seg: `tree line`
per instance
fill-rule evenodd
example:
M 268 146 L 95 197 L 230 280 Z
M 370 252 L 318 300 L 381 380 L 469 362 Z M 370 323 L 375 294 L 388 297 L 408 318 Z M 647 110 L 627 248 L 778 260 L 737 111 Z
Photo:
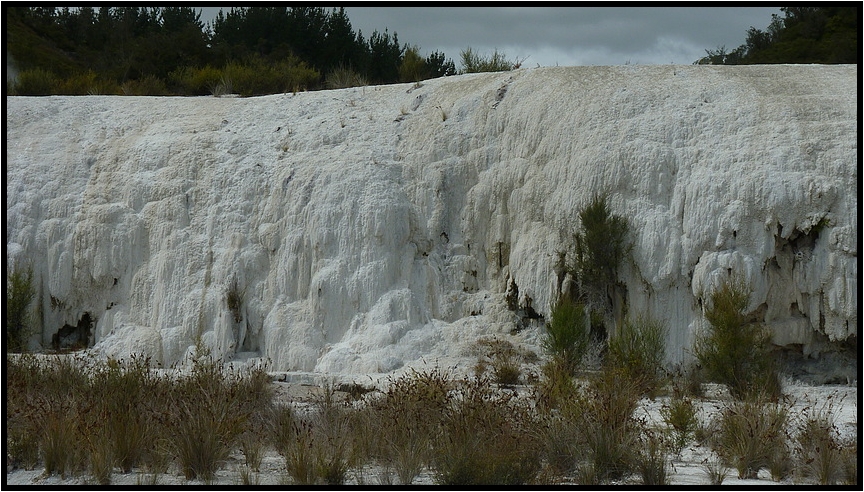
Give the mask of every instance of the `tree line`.
M 344 8 L 302 7 L 241 7 L 219 12 L 214 20 L 205 24 L 193 7 L 5 7 L 7 55 L 12 62 L 7 67 L 7 94 L 28 95 L 70 94 L 185 95 L 228 94 L 255 95 L 293 91 L 418 81 L 457 73 L 454 62 L 438 50 L 423 58 L 418 46 L 400 42 L 395 31 L 373 31 L 368 38 L 353 29 Z M 860 57 L 858 34 L 860 7 L 837 6 L 821 7 L 781 7 L 782 16 L 775 14 L 765 31 L 752 27 L 747 32 L 745 43 L 729 52 L 724 45 L 707 53 L 694 64 L 846 63 L 857 63 Z M 491 59 L 481 58 L 469 48 L 461 53 L 464 72 L 508 70 L 520 65 L 496 52 Z
M 857 64 L 860 59 L 858 32 L 860 24 L 860 6 L 850 7 L 841 6 L 815 7 L 796 6 L 780 8 L 783 16 L 772 14 L 772 21 L 764 31 L 751 26 L 747 31 L 745 43 L 728 52 L 724 45 L 713 50 L 706 50 L 706 56 L 696 61 L 695 64 L 724 64 L 728 65 L 749 64 L 811 64 L 815 63 L 838 64 Z
M 401 44 L 396 33 L 374 31 L 368 38 L 353 29 L 344 8 L 302 7 L 246 7 L 220 11 L 213 21 L 205 24 L 196 10 L 190 7 L 10 7 L 5 9 L 7 24 L 7 54 L 11 57 L 17 76 L 13 94 L 142 93 L 195 95 L 233 89 L 247 95 L 295 90 L 309 90 L 342 86 L 407 82 L 455 74 L 455 64 L 439 51 L 422 58 L 416 45 Z M 256 75 L 266 80 L 251 85 L 247 79 Z M 282 86 L 267 84 L 268 77 L 281 82 Z

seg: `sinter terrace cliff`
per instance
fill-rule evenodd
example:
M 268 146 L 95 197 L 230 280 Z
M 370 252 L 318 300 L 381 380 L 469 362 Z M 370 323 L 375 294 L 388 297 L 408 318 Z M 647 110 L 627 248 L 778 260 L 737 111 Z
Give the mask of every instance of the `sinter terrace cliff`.
M 89 343 L 114 356 L 143 351 L 166 365 L 180 360 L 199 339 L 225 357 L 269 357 L 273 370 L 348 373 L 388 372 L 418 361 L 458 357 L 481 334 L 519 332 L 526 344 L 537 342 L 543 320 L 526 318 L 526 312 L 547 317 L 563 283 L 557 252 L 570 248 L 580 209 L 599 191 L 607 191 L 612 212 L 629 219 L 633 249 L 621 275 L 630 312 L 645 313 L 666 322 L 669 362 L 684 360 L 702 323 L 702 295 L 731 271 L 744 275 L 753 289 L 749 312 L 772 329 L 774 342 L 800 358 L 816 359 L 857 347 L 858 66 L 667 66 L 557 67 L 458 76 L 407 84 L 249 98 L 110 97 L 7 97 L 6 245 L 8 263 L 33 262 L 41 335 L 30 341 L 48 346 L 81 325 L 91 328 Z M 235 282 L 243 302 L 233 311 L 225 297 Z M 519 308 L 508 307 L 507 294 L 517 297 Z

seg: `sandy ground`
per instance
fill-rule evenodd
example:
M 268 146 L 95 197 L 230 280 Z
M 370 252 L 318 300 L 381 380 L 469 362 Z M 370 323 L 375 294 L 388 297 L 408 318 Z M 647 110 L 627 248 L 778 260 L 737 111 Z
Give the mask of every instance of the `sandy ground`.
M 858 433 L 859 411 L 857 386 L 813 386 L 787 383 L 784 391 L 792 401 L 790 415 L 791 425 L 805 413 L 807 408 L 833 403 L 825 408 L 833 412 L 838 430 L 842 437 L 856 437 Z M 707 448 L 692 444 L 682 451 L 680 459 L 673 459 L 671 463 L 670 484 L 675 485 L 709 485 L 703 462 L 713 455 Z M 154 485 L 205 485 L 201 480 L 186 480 L 176 464 L 172 464 L 169 472 L 155 477 L 137 469 L 127 473 L 114 472 L 112 486 L 137 485 L 143 486 Z M 6 485 L 35 485 L 40 486 L 93 484 L 92 479 L 86 475 L 63 479 L 58 476 L 45 476 L 42 469 L 28 470 L 19 469 L 11 470 L 7 467 Z M 285 472 L 284 459 L 273 450 L 268 450 L 263 457 L 260 472 L 250 474 L 251 485 L 284 485 L 292 483 Z M 276 398 L 302 404 L 313 401 L 320 388 L 308 383 L 276 381 Z M 709 385 L 704 399 L 700 400 L 699 420 L 704 425 L 729 399 L 728 394 L 718 386 Z M 241 485 L 242 454 L 238 451 L 230 456 L 209 485 Z M 351 470 L 346 483 L 354 485 L 387 483 L 380 468 L 368 467 L 361 470 Z M 791 479 L 774 482 L 767 470 L 760 471 L 758 479 L 739 480 L 735 471 L 730 469 L 724 485 L 792 485 Z M 643 399 L 636 411 L 651 422 L 662 423 L 660 409 L 669 397 L 659 397 L 653 400 Z M 414 484 L 435 484 L 432 471 L 426 470 L 415 479 Z

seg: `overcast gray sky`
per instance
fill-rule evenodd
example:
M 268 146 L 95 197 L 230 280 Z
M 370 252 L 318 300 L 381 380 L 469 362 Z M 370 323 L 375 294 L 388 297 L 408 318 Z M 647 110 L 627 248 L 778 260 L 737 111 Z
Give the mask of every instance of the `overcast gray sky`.
M 724 46 L 730 51 L 744 43 L 747 29 L 753 27 L 763 30 L 769 25 L 772 13 L 781 13 L 778 7 L 561 7 L 554 6 L 536 7 L 462 7 L 450 6 L 428 7 L 356 7 L 349 4 L 345 8 L 354 31 L 361 31 L 367 40 L 373 31 L 397 33 L 400 44 L 417 45 L 423 57 L 435 51 L 442 52 L 459 66 L 460 51 L 468 47 L 488 56 L 496 49 L 505 53 L 510 60 L 524 60 L 523 67 L 546 66 L 648 64 L 690 64 L 705 55 L 705 50 Z M 202 20 L 209 23 L 220 8 L 202 8 Z

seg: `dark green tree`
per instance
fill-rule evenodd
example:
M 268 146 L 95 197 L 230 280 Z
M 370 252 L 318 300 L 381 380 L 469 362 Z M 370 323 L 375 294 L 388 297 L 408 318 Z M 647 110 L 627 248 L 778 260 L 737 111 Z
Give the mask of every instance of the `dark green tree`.
M 373 32 L 369 39 L 368 46 L 368 56 L 366 70 L 368 79 L 373 83 L 391 83 L 398 82 L 399 78 L 399 70 L 404 52 L 406 47 L 400 46 L 398 39 L 397 33 L 393 32 L 392 37 L 386 29 L 383 34 L 377 31 Z
M 717 51 L 706 50 L 707 55 L 694 63 L 701 64 L 731 64 L 818 63 L 832 64 L 836 63 L 855 64 L 860 60 L 859 41 L 860 7 L 832 6 L 824 7 L 796 6 L 780 8 L 783 16 L 772 14 L 772 20 L 764 31 L 751 26 L 747 31 L 745 43 L 728 54 L 723 48 Z
M 456 75 L 456 70 L 455 65 L 452 59 L 446 59 L 444 53 L 436 51 L 426 57 L 426 65 L 430 78 L 437 78 L 443 76 Z
M 325 29 L 326 34 L 321 51 L 321 66 L 316 68 L 325 73 L 339 67 L 345 67 L 358 66 L 362 63 L 365 47 L 353 30 L 344 8 L 340 7 L 338 10 L 334 8 L 327 18 Z
M 199 12 L 189 7 L 13 7 L 5 8 L 7 24 L 7 49 L 15 69 L 28 83 L 12 85 L 10 94 L 164 93 L 201 94 L 200 83 L 190 92 L 188 82 L 200 71 L 218 74 L 230 65 L 241 72 L 284 72 L 287 82 L 275 90 L 286 90 L 285 85 L 298 78 L 295 68 L 329 76 L 334 71 L 350 72 L 371 83 L 393 83 L 400 81 L 400 68 L 411 78 L 434 77 L 456 73 L 452 62 L 436 51 L 425 60 L 413 56 L 406 66 L 403 60 L 408 46 L 400 45 L 396 33 L 375 31 L 367 41 L 359 31 L 355 34 L 344 8 L 327 9 L 313 6 L 285 7 L 268 6 L 233 8 L 220 12 L 210 24 L 203 24 Z M 319 88 L 320 75 L 301 74 L 302 83 L 293 83 L 293 87 Z M 275 84 L 266 83 L 251 91 L 270 90 Z
M 591 309 L 604 315 L 614 315 L 616 310 L 623 306 L 622 289 L 618 281 L 619 269 L 631 248 L 628 238 L 629 227 L 626 218 L 611 213 L 607 203 L 607 197 L 604 193 L 594 196 L 592 200 L 579 214 L 582 229 L 574 235 L 575 247 L 575 258 L 571 269 L 577 281 L 580 295 Z

